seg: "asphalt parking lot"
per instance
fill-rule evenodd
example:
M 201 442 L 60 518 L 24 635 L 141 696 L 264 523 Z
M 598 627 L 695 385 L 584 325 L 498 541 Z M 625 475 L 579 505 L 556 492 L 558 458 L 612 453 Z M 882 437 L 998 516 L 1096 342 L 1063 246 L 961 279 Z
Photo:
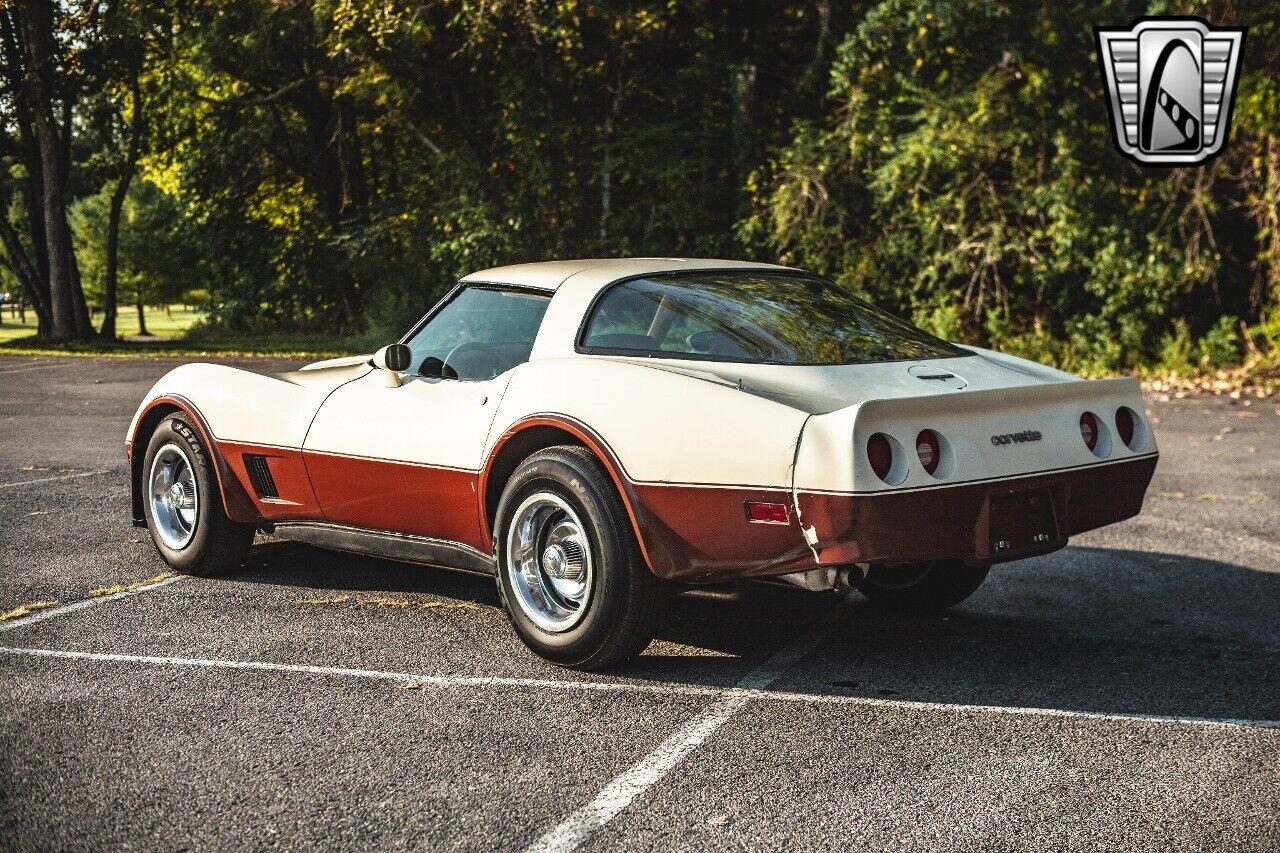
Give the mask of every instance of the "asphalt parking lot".
M 883 616 L 857 598 L 789 594 L 682 596 L 660 638 L 637 664 L 603 675 L 572 674 L 542 663 L 524 649 L 504 621 L 491 580 L 259 540 L 243 573 L 221 579 L 156 579 L 166 568 L 128 514 L 122 434 L 142 394 L 174 361 L 9 357 L 0 359 L 0 613 L 42 601 L 46 607 L 0 624 L 0 848 L 12 850 L 136 848 L 587 849 L 1278 850 L 1280 843 L 1280 401 L 1204 397 L 1148 402 L 1163 455 L 1142 516 L 1080 538 L 1055 555 L 999 566 L 975 597 L 943 617 Z

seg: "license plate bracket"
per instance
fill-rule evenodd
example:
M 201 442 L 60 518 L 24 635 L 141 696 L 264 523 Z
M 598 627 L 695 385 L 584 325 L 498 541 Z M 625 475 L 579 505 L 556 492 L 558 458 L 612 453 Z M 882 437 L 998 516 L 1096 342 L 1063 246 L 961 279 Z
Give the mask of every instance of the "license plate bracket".
M 991 496 L 989 506 L 989 535 L 992 558 L 997 560 L 1051 551 L 1060 547 L 1062 543 L 1054 506 L 1049 489 L 1042 488 Z

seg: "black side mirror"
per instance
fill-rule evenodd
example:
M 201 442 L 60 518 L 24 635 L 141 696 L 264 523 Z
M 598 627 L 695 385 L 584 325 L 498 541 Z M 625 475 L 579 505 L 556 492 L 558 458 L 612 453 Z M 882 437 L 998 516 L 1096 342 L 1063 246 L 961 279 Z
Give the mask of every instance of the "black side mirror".
M 408 346 L 403 344 L 391 344 L 386 349 L 384 358 L 387 369 L 397 371 L 405 371 L 409 369 L 412 356 L 412 352 Z
M 377 351 L 371 359 L 371 364 L 382 372 L 388 387 L 393 388 L 399 387 L 403 384 L 399 373 L 408 369 L 412 356 L 410 348 L 403 344 L 391 344 Z

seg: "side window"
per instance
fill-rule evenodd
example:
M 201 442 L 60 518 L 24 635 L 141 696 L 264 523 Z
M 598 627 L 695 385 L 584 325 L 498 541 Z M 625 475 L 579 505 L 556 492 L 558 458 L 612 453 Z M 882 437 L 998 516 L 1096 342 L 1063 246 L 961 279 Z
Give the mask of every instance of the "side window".
M 634 280 L 614 287 L 603 297 L 591 318 L 582 343 L 588 348 L 610 351 L 657 354 L 700 355 L 745 358 L 749 355 L 735 340 L 740 334 L 734 331 L 732 306 L 719 305 L 716 300 L 689 289 L 683 289 L 652 280 Z
M 459 292 L 407 342 L 412 352 L 410 372 L 473 381 L 490 379 L 528 360 L 540 323 L 549 303 L 549 296 L 472 285 Z

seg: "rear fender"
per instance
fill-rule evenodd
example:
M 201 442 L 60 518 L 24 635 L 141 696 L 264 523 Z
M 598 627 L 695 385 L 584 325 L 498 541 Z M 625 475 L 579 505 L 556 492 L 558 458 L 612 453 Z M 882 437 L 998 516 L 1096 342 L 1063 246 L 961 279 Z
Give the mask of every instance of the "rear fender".
M 698 378 L 644 364 L 606 358 L 536 359 L 518 368 L 500 402 L 490 444 L 497 445 L 524 426 L 551 419 L 594 451 L 618 486 L 649 568 L 661 578 L 697 580 L 788 571 L 796 564 L 810 568 L 813 561 L 793 517 L 780 524 L 751 523 L 746 513 L 747 502 L 787 503 L 796 444 L 806 414 L 791 407 L 744 392 L 735 385 Z

